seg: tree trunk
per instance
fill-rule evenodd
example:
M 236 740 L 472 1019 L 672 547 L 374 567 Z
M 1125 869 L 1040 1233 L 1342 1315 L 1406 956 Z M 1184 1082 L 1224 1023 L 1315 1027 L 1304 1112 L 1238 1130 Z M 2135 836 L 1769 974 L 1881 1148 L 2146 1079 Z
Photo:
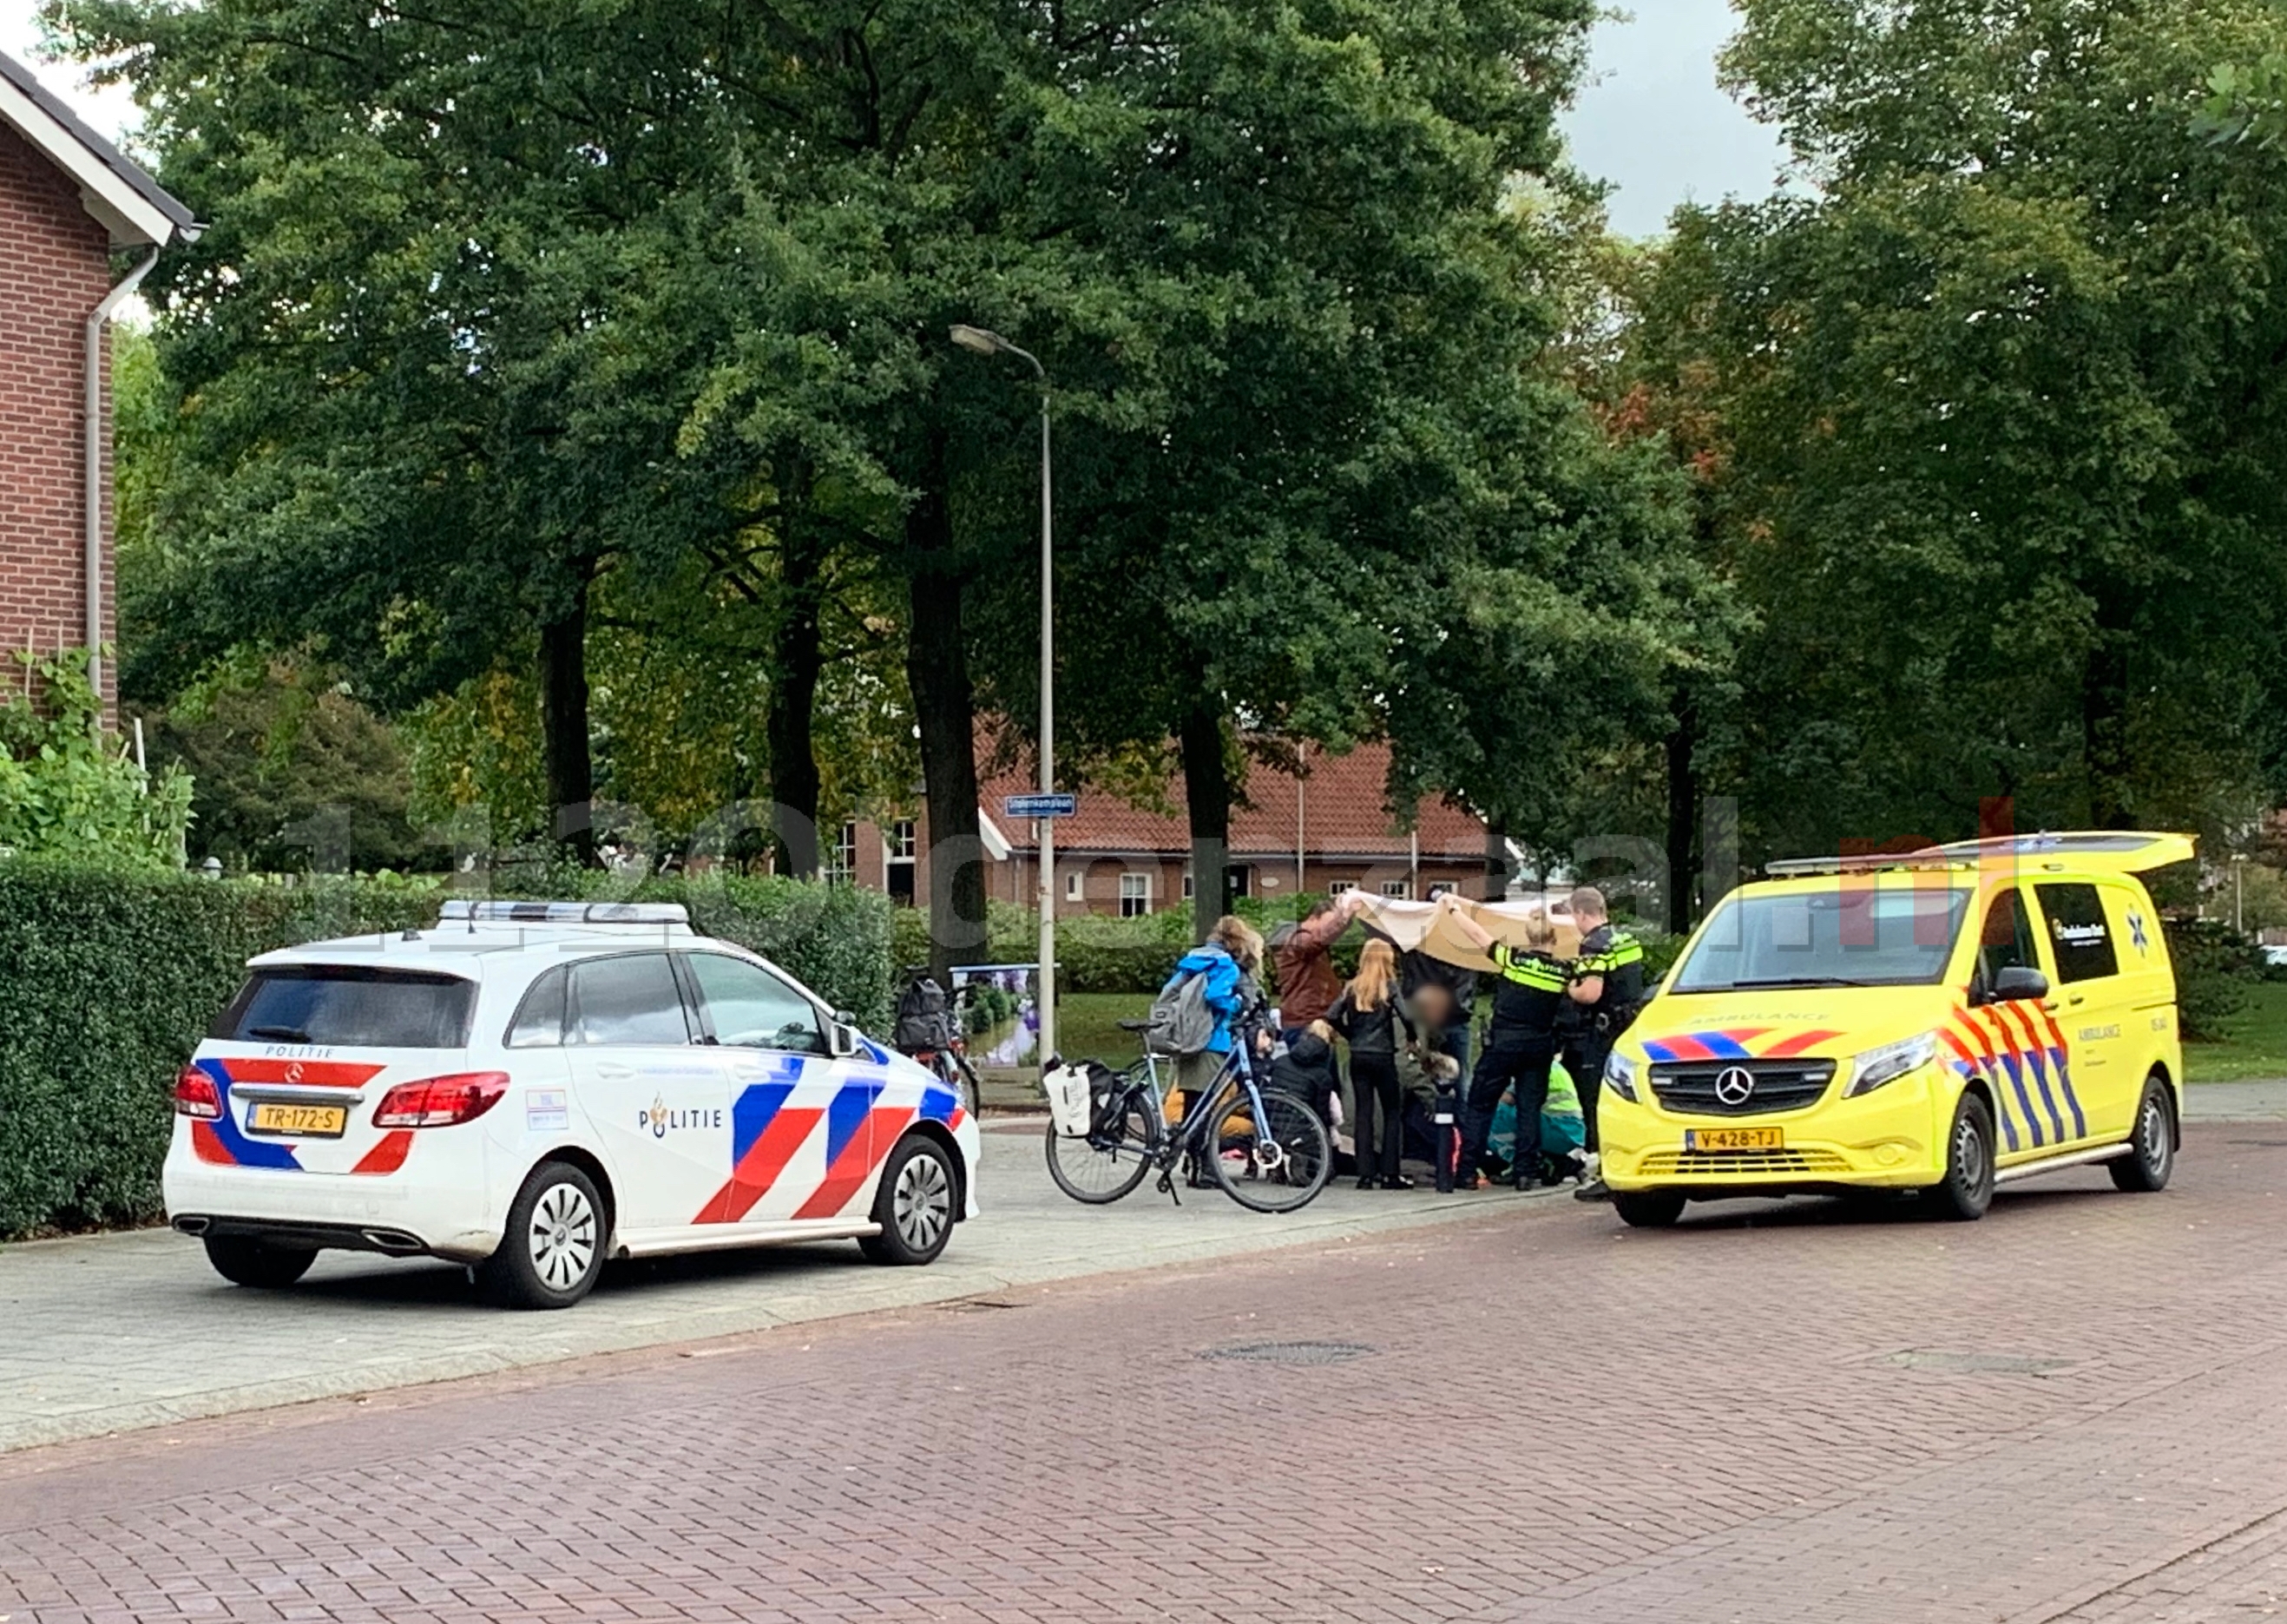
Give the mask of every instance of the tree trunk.
M 1485 867 L 1484 900 L 1497 902 L 1506 898 L 1512 866 L 1508 848 L 1508 843 L 1506 827 L 1498 821 L 1488 820 L 1485 836 L 1484 862 Z
M 954 562 L 942 439 L 934 445 L 920 496 L 906 517 L 910 603 L 907 675 L 917 720 L 928 814 L 931 966 L 941 985 L 949 987 L 952 965 L 978 962 L 985 947 L 985 885 L 974 751 L 974 697 L 966 656 L 961 575 Z
M 765 718 L 772 792 L 772 828 L 786 873 L 807 879 L 819 872 L 820 844 L 817 823 L 821 785 L 813 738 L 814 707 L 821 667 L 819 622 L 825 551 L 817 532 L 797 516 L 781 527 L 779 614 L 773 638 L 773 671 Z
M 1695 762 L 1698 721 L 1696 705 L 1688 696 L 1678 694 L 1674 704 L 1675 722 L 1665 741 L 1667 810 L 1666 847 L 1667 875 L 1664 897 L 1668 931 L 1681 935 L 1691 927 L 1695 867 L 1695 843 L 1700 811 L 1700 787 Z
M 1227 875 L 1229 820 L 1232 791 L 1225 753 L 1222 715 L 1203 698 L 1184 716 L 1180 739 L 1191 839 L 1196 938 L 1203 941 L 1216 922 L 1229 910 Z
M 594 860 L 595 842 L 591 812 L 593 784 L 589 719 L 589 687 L 585 669 L 585 632 L 590 566 L 584 562 L 575 566 L 574 589 L 568 611 L 540 630 L 540 680 L 544 773 L 553 835 L 584 863 Z

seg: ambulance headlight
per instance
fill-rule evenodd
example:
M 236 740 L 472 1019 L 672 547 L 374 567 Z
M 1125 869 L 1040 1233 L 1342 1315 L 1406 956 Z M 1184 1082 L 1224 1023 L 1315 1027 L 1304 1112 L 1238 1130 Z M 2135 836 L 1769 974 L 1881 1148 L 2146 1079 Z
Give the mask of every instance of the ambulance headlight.
M 1935 1033 L 1925 1033 L 1862 1052 L 1851 1063 L 1851 1079 L 1845 1091 L 1845 1097 L 1859 1097 L 1924 1067 L 1936 1059 L 1937 1040 Z
M 1628 1102 L 1634 1103 L 1638 1100 L 1637 1085 L 1640 1067 L 1638 1062 L 1616 1051 L 1609 1055 L 1604 1068 L 1603 1085 Z

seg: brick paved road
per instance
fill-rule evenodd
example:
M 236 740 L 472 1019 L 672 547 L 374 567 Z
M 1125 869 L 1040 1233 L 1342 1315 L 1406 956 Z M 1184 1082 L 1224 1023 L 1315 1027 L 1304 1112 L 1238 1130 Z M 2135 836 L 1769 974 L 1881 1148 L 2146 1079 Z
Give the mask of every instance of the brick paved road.
M 923 1308 L 0 1457 L 0 1612 L 17 1624 L 111 1620 L 1069 1620 L 1772 1621 L 2259 1619 L 2287 1569 L 2287 1128 L 2196 1127 L 2175 1189 L 2156 1199 L 2117 1195 L 2098 1173 L 2004 1195 L 1982 1225 L 1937 1226 L 1821 1205 L 1721 1208 L 1664 1236 L 1623 1232 L 1607 1213 L 1565 1204 L 1134 1275 L 1027 1287 L 968 1309 Z M 1346 1363 L 1301 1366 L 1198 1357 L 1277 1340 L 1369 1348 Z

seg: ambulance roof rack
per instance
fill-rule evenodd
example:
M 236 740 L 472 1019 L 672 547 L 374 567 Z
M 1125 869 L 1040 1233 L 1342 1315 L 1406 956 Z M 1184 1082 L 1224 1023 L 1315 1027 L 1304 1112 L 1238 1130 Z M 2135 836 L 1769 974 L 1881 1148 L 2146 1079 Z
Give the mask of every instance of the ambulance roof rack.
M 1767 875 L 1776 878 L 1913 870 L 1927 870 L 1968 867 L 1975 861 L 1974 857 L 1949 852 L 1942 848 L 1927 848 L 1905 853 L 1872 853 L 1773 860 L 1762 865 Z
M 471 899 L 449 899 L 442 904 L 439 922 L 477 923 L 689 926 L 688 911 L 683 904 Z
M 1998 836 L 1958 842 L 1895 853 L 1874 852 L 1773 861 L 1764 865 L 1766 873 L 1775 877 L 1938 869 L 2072 857 L 2120 871 L 2133 872 L 2191 857 L 2192 843 L 2183 836 L 2141 831 L 2085 831 Z

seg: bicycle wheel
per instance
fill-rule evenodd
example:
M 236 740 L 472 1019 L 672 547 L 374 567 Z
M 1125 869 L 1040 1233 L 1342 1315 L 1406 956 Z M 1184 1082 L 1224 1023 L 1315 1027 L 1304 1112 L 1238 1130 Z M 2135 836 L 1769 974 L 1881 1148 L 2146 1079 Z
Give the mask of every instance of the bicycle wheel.
M 1232 1091 L 1216 1107 L 1214 1172 L 1225 1192 L 1245 1208 L 1266 1213 L 1292 1212 L 1310 1203 L 1325 1186 L 1333 1169 L 1332 1148 L 1323 1125 L 1305 1104 L 1286 1094 L 1266 1089 L 1260 1092 L 1264 1121 L 1257 1123 L 1254 1104 L 1244 1089 Z
M 971 1116 L 981 1118 L 984 1101 L 981 1079 L 963 1052 L 956 1050 L 953 1053 L 954 1068 L 957 1073 L 956 1093 L 965 1093 L 967 1107 Z
M 1061 1135 L 1052 1122 L 1046 1132 L 1048 1168 L 1056 1184 L 1071 1198 L 1087 1204 L 1108 1204 L 1122 1198 L 1137 1187 L 1151 1164 L 1148 1097 L 1130 1093 L 1122 1103 L 1112 1127 L 1080 1138 Z

